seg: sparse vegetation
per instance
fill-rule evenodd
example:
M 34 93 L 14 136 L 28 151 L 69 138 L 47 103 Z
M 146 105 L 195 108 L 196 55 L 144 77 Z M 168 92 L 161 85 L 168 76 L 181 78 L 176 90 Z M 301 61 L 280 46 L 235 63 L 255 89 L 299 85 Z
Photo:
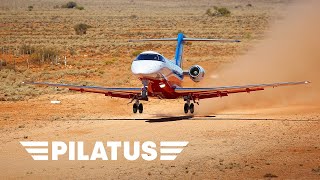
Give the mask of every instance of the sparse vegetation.
M 31 61 L 36 62 L 49 60 L 51 61 L 55 59 L 59 55 L 59 51 L 52 47 L 44 47 L 40 48 L 37 48 L 35 52 L 30 56 Z
M 24 44 L 24 46 L 23 44 L 20 48 L 20 54 L 31 54 L 35 52 L 35 48 L 29 45 Z
M 139 16 L 136 15 L 134 14 L 130 16 L 130 18 L 135 19 Z
M 59 51 L 56 49 L 52 47 L 46 47 L 36 46 L 26 45 L 22 45 L 19 50 L 21 55 L 30 55 L 30 60 L 33 61 L 48 60 L 52 60 L 57 56 L 59 55 Z
M 28 11 L 32 11 L 33 10 L 33 6 L 31 5 L 29 6 L 28 7 Z
M 135 57 L 139 55 L 139 54 L 143 52 L 141 50 L 137 50 L 133 52 L 132 51 L 132 56 Z
M 82 6 L 77 6 L 75 7 L 79 10 L 84 10 L 84 7 Z
M 314 168 L 313 167 L 312 172 L 316 173 L 320 175 L 320 166 L 316 167 L 318 168 Z
M 73 1 L 69 1 L 69 2 L 61 6 L 61 8 L 66 8 L 71 9 L 75 8 L 79 10 L 84 10 L 84 7 L 77 4 L 77 3 Z M 55 5 L 54 8 L 56 7 Z
M 224 16 L 230 16 L 231 14 L 231 12 L 225 7 L 220 7 L 214 6 L 213 9 L 214 10 L 212 13 L 212 9 L 209 8 L 209 10 L 208 8 L 205 14 L 209 16 L 215 16 L 219 17 Z
M 279 176 L 269 173 L 268 173 L 264 175 L 264 178 L 277 178 Z
M 73 1 L 70 1 L 65 4 L 60 7 L 62 8 L 67 8 L 71 9 L 77 7 L 77 3 Z
M 91 28 L 92 26 L 82 23 L 76 25 L 75 24 L 74 29 L 77 35 L 82 35 L 86 34 L 88 28 Z
M 0 59 L 0 67 L 2 67 L 7 66 L 7 62 L 4 60 Z

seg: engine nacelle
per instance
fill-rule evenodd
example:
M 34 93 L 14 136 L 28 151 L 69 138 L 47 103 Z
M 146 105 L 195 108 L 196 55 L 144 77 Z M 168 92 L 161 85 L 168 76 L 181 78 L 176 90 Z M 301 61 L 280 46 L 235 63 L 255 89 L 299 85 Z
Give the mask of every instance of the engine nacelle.
M 190 67 L 189 71 L 189 75 L 191 79 L 195 82 L 199 82 L 204 78 L 205 72 L 205 71 L 201 66 L 197 65 L 194 65 Z

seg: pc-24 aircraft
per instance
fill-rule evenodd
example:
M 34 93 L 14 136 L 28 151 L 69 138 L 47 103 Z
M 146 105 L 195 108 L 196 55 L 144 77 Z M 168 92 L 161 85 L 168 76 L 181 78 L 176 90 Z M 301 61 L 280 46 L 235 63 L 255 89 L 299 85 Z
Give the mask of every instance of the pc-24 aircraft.
M 143 87 L 127 87 L 129 88 L 111 87 L 85 86 L 78 86 L 66 84 L 58 84 L 43 82 L 23 82 L 26 84 L 50 86 L 65 88 L 74 91 L 98 93 L 113 97 L 130 99 L 133 104 L 132 109 L 133 113 L 142 113 L 144 108 L 141 101 L 147 101 L 151 98 L 168 99 L 175 99 L 180 98 L 185 101 L 184 108 L 183 107 L 185 113 L 194 113 L 195 108 L 195 104 L 199 104 L 199 100 L 203 99 L 227 96 L 234 93 L 250 92 L 264 90 L 265 88 L 294 85 L 308 84 L 308 81 L 292 82 L 284 82 L 268 84 L 256 84 L 240 86 L 208 87 L 210 88 L 187 88 L 181 86 L 182 82 L 185 77 L 189 77 L 195 82 L 199 82 L 204 78 L 205 72 L 204 68 L 198 65 L 194 65 L 185 71 L 182 68 L 183 56 L 183 46 L 187 41 L 224 42 L 240 42 L 239 40 L 217 39 L 210 39 L 188 38 L 180 32 L 176 38 L 152 39 L 129 40 L 129 42 L 160 41 L 177 41 L 174 60 L 171 60 L 166 58 L 158 52 L 150 51 L 143 52 L 134 59 L 131 66 L 132 73 L 140 79 L 142 83 Z

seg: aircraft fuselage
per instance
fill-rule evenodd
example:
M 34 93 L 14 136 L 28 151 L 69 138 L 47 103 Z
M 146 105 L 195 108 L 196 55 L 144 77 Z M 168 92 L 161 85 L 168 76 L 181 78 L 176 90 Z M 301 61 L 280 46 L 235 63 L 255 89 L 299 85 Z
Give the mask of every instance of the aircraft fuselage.
M 181 86 L 183 79 L 183 70 L 177 65 L 172 61 L 167 59 L 162 55 L 156 52 L 151 51 L 147 51 L 140 54 L 132 63 L 131 69 L 133 74 L 138 77 L 142 81 L 147 82 L 148 95 L 154 96 L 155 97 L 173 99 L 178 97 L 175 94 L 174 89 Z

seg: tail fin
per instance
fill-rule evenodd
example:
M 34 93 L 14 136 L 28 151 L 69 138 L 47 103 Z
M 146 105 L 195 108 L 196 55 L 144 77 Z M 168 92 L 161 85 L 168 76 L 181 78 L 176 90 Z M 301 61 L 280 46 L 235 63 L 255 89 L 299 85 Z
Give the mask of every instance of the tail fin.
M 129 40 L 129 42 L 136 42 L 153 41 L 177 41 L 177 43 L 174 60 L 175 60 L 175 64 L 179 66 L 180 67 L 182 67 L 182 62 L 183 46 L 184 42 L 191 41 L 203 41 L 207 42 L 211 41 L 220 42 L 240 42 L 239 40 L 223 39 L 209 39 L 191 38 L 186 38 L 186 37 L 183 33 L 179 33 L 177 38 L 172 38 L 154 39 L 147 39 L 133 40 Z

